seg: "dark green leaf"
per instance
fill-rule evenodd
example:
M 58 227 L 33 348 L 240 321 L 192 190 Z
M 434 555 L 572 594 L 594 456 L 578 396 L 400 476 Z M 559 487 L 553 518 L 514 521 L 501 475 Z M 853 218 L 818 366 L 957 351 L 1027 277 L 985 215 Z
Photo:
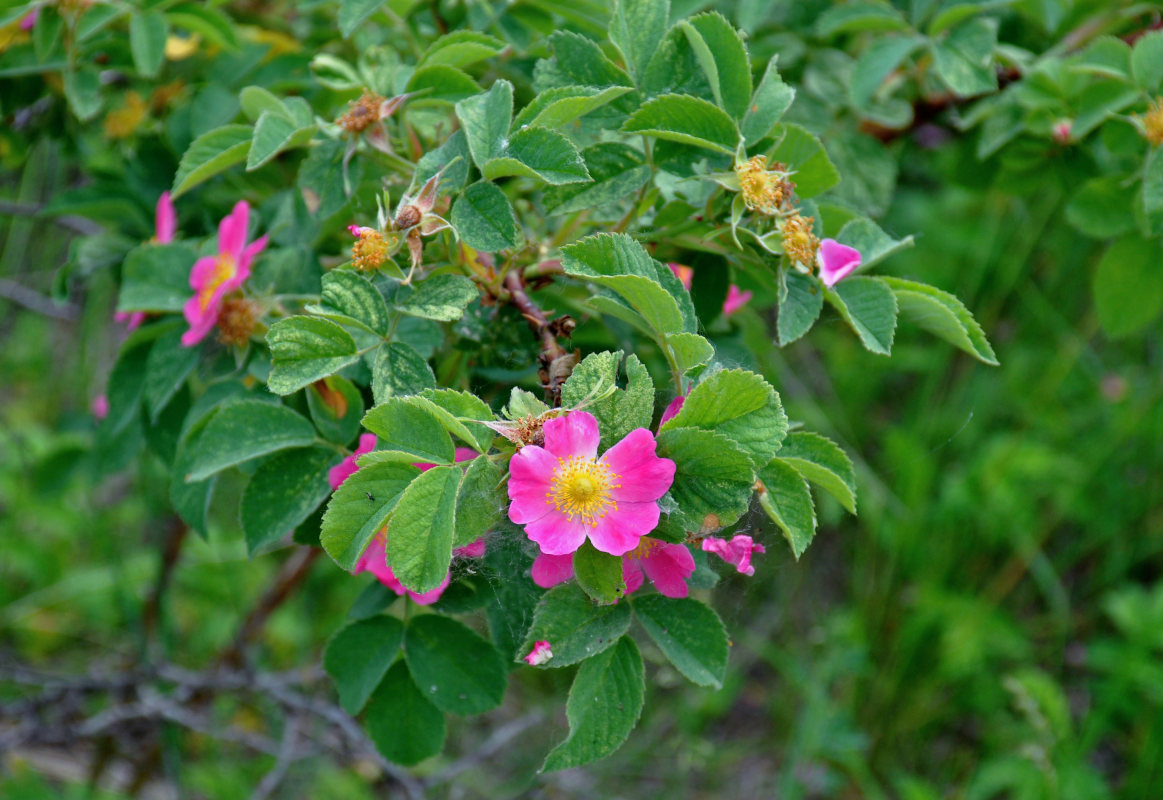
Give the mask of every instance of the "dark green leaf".
M 793 467 L 805 478 L 831 494 L 851 513 L 856 514 L 856 484 L 852 463 L 846 453 L 830 440 L 818 434 L 800 431 L 790 433 L 779 453 L 779 460 Z
M 426 389 L 435 387 L 435 376 L 427 362 L 410 346 L 402 342 L 392 342 L 379 347 L 372 370 L 372 387 L 373 397 L 376 404 L 384 403 L 389 397 L 412 395 Z
M 446 34 L 435 40 L 427 49 L 419 62 L 419 66 L 424 67 L 432 65 L 447 65 L 453 67 L 463 67 L 494 56 L 500 53 L 505 47 L 504 42 L 491 36 L 474 31 L 465 31 L 461 30 Z
M 643 627 L 675 667 L 689 680 L 701 686 L 721 688 L 728 660 L 728 637 L 722 622 L 710 607 L 692 598 L 670 598 L 655 594 L 635 597 L 632 602 L 635 614 Z
M 450 218 L 450 222 L 464 242 L 474 249 L 483 252 L 493 252 L 517 247 L 521 237 L 513 210 L 506 195 L 494 184 L 484 180 L 468 186 L 453 204 Z
M 398 310 L 412 316 L 441 321 L 455 321 L 461 319 L 468 304 L 480 297 L 480 292 L 474 282 L 465 276 L 446 273 L 432 276 L 419 283 L 413 293 L 405 300 L 397 305 Z
M 815 535 L 816 521 L 814 506 L 807 483 L 795 468 L 777 458 L 762 469 L 758 475 L 764 490 L 759 494 L 761 505 L 771 518 L 781 529 L 797 560 L 808 547 Z
M 146 363 L 144 387 L 144 395 L 145 407 L 151 422 L 155 422 L 174 394 L 185 382 L 187 378 L 197 365 L 201 352 L 198 347 L 185 347 L 180 343 L 183 332 L 179 327 L 161 335 L 150 350 Z
M 337 444 L 346 445 L 351 442 L 359 431 L 365 408 L 362 395 L 357 387 L 344 377 L 336 375 L 324 379 L 322 388 L 317 382 L 306 392 L 310 415 L 320 433 L 329 440 Z
M 483 176 L 489 180 L 509 176 L 521 176 L 540 180 L 552 185 L 588 182 L 590 177 L 576 148 L 565 136 L 549 129 L 536 126 L 526 126 L 512 134 L 501 157 L 492 159 L 482 167 Z
M 130 251 L 123 265 L 123 281 L 118 303 L 118 311 L 180 311 L 192 295 L 189 279 L 192 267 L 197 257 L 192 248 L 178 244 L 144 244 Z
M 622 133 L 638 133 L 663 139 L 706 148 L 730 155 L 734 154 L 740 135 L 734 123 L 726 113 L 708 101 L 688 95 L 666 94 L 648 101 L 628 119 L 622 128 Z
M 507 80 L 499 79 L 487 91 L 456 103 L 456 113 L 467 138 L 468 146 L 475 163 L 480 169 L 491 160 L 503 155 L 512 117 L 513 87 Z
M 287 407 L 260 400 L 241 400 L 221 406 L 205 428 L 191 457 L 191 463 L 185 479 L 190 483 L 198 482 L 222 470 L 260 456 L 295 447 L 307 446 L 315 441 L 315 429 L 306 418 Z
M 328 643 L 324 654 L 323 665 L 335 683 L 343 709 L 353 716 L 361 711 L 396 659 L 403 641 L 404 629 L 400 621 L 392 617 L 380 615 L 358 621 L 343 627 Z
M 823 293 L 817 279 L 790 268 L 786 273 L 787 296 L 780 301 L 777 325 L 779 344 L 785 346 L 799 339 L 809 331 L 819 316 L 823 303 Z
M 446 617 L 432 614 L 413 618 L 406 631 L 404 649 L 408 666 L 423 694 L 443 711 L 458 714 L 477 714 L 497 707 L 503 698 L 507 680 L 507 669 L 500 655 L 492 645 L 463 624 Z
M 777 69 L 778 54 L 769 59 L 764 75 L 749 104 L 740 126 L 746 144 L 750 146 L 767 137 L 794 99 L 796 90 L 784 83 Z
M 593 209 L 619 201 L 637 191 L 650 179 L 651 169 L 643 160 L 641 153 L 623 144 L 612 142 L 606 142 L 591 146 L 581 153 L 587 170 L 592 180 L 588 183 L 550 187 L 545 190 L 544 201 L 546 211 L 556 214 L 568 214 L 587 209 Z
M 310 516 L 329 495 L 328 472 L 341 458 L 335 451 L 314 447 L 283 451 L 264 462 L 251 478 L 243 494 L 241 505 L 241 520 L 246 539 L 248 553 L 252 556 L 281 539 Z
M 673 523 L 685 526 L 684 531 L 695 531 L 705 528 L 714 530 L 737 521 L 748 510 L 755 480 L 755 473 L 747 454 L 726 436 L 697 428 L 672 428 L 668 427 L 657 436 L 659 456 L 673 460 L 676 465 L 676 474 L 669 493 L 679 507 L 671 515 Z
M 267 386 L 272 392 L 282 395 L 290 394 L 357 361 L 359 357 L 354 338 L 342 328 L 329 320 L 304 316 L 294 316 L 279 321 L 270 327 L 266 338 L 271 350 L 272 368 Z
M 430 592 L 440 585 L 446 577 L 451 559 L 455 527 L 456 496 L 462 474 L 458 467 L 437 466 L 429 469 L 414 480 L 401 497 L 389 521 L 388 532 L 387 561 L 397 578 L 408 588 L 417 593 Z
M 622 569 L 622 558 L 599 551 L 587 540 L 573 555 L 573 568 L 578 585 L 595 601 L 602 604 L 614 604 L 625 595 L 626 589 Z
M 141 76 L 151 78 L 157 75 L 165 58 L 165 48 L 168 31 L 168 26 L 165 16 L 157 11 L 131 12 L 129 29 L 130 39 L 130 47 L 135 67 Z
M 1099 322 L 1105 332 L 1113 338 L 1125 337 L 1139 332 L 1152 323 L 1163 309 L 1163 270 L 1159 269 L 1162 251 L 1158 242 L 1131 236 L 1117 241 L 1104 253 L 1095 272 L 1093 285 L 1095 306 Z
M 229 124 L 204 133 L 192 142 L 182 157 L 175 175 L 171 194 L 175 199 L 188 190 L 234 165 L 245 161 L 250 148 L 253 132 L 251 126 L 240 124 Z
M 419 472 L 416 468 L 404 463 L 374 463 L 361 467 L 342 484 L 330 500 L 323 521 L 320 538 L 322 546 L 342 569 L 352 571 L 371 539 L 383 528 L 402 494 Z
M 426 409 L 409 403 L 406 398 L 390 397 L 369 411 L 364 417 L 363 424 L 368 430 L 378 435 L 387 448 L 416 456 L 418 461 L 445 464 L 453 464 L 454 454 L 453 443 L 438 418 Z
M 608 35 L 610 40 L 620 51 L 630 74 L 640 83 L 650 60 L 657 49 L 668 28 L 669 0 L 616 0 L 611 17 Z
M 896 299 L 892 291 L 882 279 L 862 277 L 850 277 L 839 282 L 831 289 L 824 289 L 826 299 L 857 334 L 866 348 L 871 352 L 888 356 L 891 351 L 896 325 L 898 308 Z
M 594 603 L 576 583 L 571 582 L 557 586 L 545 593 L 537 606 L 532 625 L 515 660 L 521 662 L 537 641 L 550 641 L 553 658 L 542 666 L 548 668 L 565 667 L 585 660 L 615 645 L 619 639 L 629 628 L 631 614 L 628 603 L 600 605 Z
M 447 732 L 444 714 L 427 699 L 414 682 L 404 661 L 399 661 L 390 669 L 369 701 L 366 716 L 366 723 L 369 735 L 380 753 L 391 762 L 411 766 L 440 753 Z

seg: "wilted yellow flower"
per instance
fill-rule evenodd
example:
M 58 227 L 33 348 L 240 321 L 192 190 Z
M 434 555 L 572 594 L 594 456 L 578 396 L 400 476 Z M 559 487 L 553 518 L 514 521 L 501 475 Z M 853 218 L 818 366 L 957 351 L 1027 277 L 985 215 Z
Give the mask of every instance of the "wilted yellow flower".
M 768 215 L 778 214 L 781 204 L 791 195 L 791 187 L 781 173 L 787 168 L 777 161 L 772 170 L 768 170 L 766 156 L 755 156 L 747 161 L 735 165 L 735 171 L 740 183 L 740 190 L 745 203 L 749 209 Z
M 352 259 L 356 269 L 371 271 L 379 268 L 390 255 L 390 246 L 381 232 L 372 228 L 351 226 L 350 231 L 357 237 L 352 249 Z
M 1163 143 L 1163 98 L 1157 98 L 1150 103 L 1150 107 L 1146 114 L 1138 117 L 1144 137 L 1154 146 L 1158 146 Z
M 349 109 L 337 121 L 338 125 L 350 133 L 356 134 L 361 132 L 382 118 L 382 110 L 387 99 L 375 93 L 365 89 L 361 97 L 349 104 Z
M 781 230 L 782 236 L 782 246 L 785 254 L 792 260 L 810 268 L 815 262 L 816 255 L 819 245 L 819 240 L 812 231 L 813 217 L 802 217 L 798 212 L 793 212 L 783 223 Z
M 243 298 L 227 298 L 223 303 L 217 320 L 218 330 L 218 340 L 224 344 L 242 346 L 246 345 L 257 324 L 259 313 L 258 305 L 250 300 Z
M 128 91 L 125 96 L 125 102 L 122 107 L 108 112 L 104 121 L 104 129 L 107 137 L 111 139 L 127 138 L 135 132 L 146 115 L 147 107 L 140 95 L 134 91 Z

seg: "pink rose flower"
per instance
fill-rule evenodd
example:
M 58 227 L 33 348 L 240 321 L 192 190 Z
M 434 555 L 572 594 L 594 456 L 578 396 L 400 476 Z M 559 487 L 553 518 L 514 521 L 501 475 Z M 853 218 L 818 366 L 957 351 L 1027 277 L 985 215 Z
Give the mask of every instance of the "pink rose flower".
M 544 664 L 550 660 L 553 656 L 549 641 L 536 641 L 530 653 L 523 658 L 531 666 L 539 666 Z
M 38 6 L 25 15 L 19 22 L 19 28 L 23 31 L 31 31 L 35 26 L 39 18 L 40 10 Z
M 219 253 L 215 256 L 205 256 L 194 262 L 189 283 L 196 293 L 185 305 L 183 311 L 190 327 L 181 340 L 183 345 L 192 346 L 201 341 L 215 325 L 225 296 L 241 287 L 250 274 L 251 261 L 266 247 L 268 238 L 264 235 L 248 245 L 246 240 L 250 209 L 246 201 L 239 201 L 231 213 L 220 222 L 218 239 Z
M 663 596 L 678 598 L 686 597 L 689 591 L 686 581 L 697 567 L 689 550 L 683 544 L 673 544 L 649 537 L 643 537 L 636 548 L 628 553 L 622 560 L 623 579 L 626 584 L 626 593 L 630 594 L 640 588 L 647 576 Z M 536 557 L 532 569 L 532 578 L 537 585 L 543 588 L 550 588 L 574 577 L 572 561 L 573 555 L 551 555 L 543 553 Z
M 348 478 L 358 470 L 356 461 L 360 456 L 369 452 L 374 449 L 377 440 L 375 434 L 365 433 L 360 435 L 359 443 L 355 451 L 330 469 L 329 476 L 329 481 L 333 491 L 337 490 Z
M 438 601 L 450 583 L 451 577 L 450 571 L 436 588 L 428 592 L 418 593 L 406 588 L 396 577 L 386 561 L 386 527 L 377 534 L 359 559 L 352 573 L 354 575 L 367 571 L 372 573 L 380 582 L 399 596 L 407 595 L 419 605 L 430 605 Z M 467 546 L 453 550 L 454 556 L 465 557 L 482 557 L 486 549 L 485 540 L 481 538 Z
M 728 317 L 744 307 L 752 298 L 754 293 L 749 290 L 741 291 L 736 285 L 731 284 L 728 289 L 727 297 L 722 308 L 722 313 L 723 317 Z
M 842 244 L 833 239 L 824 239 L 820 244 L 817 254 L 820 278 L 827 287 L 831 287 L 855 270 L 861 263 L 861 255 L 856 249 Z
M 154 242 L 161 244 L 166 244 L 173 241 L 176 230 L 176 212 L 168 191 L 163 191 L 157 202 L 155 212 L 155 231 Z
M 103 420 L 107 417 L 110 409 L 107 395 L 101 394 L 94 397 L 91 402 L 90 407 L 91 413 L 98 421 Z
M 661 513 L 657 501 L 672 486 L 675 470 L 675 462 L 657 456 L 654 435 L 645 428 L 636 429 L 598 458 L 599 432 L 595 418 L 587 412 L 575 411 L 544 423 L 544 447 L 525 445 L 512 457 L 508 485 L 510 521 L 523 526 L 528 537 L 539 545 L 543 553 L 560 556 L 575 552 L 588 538 L 597 550 L 613 555 L 622 555 L 636 548 L 641 538 L 656 527 Z
M 765 553 L 765 548 L 761 545 L 754 542 L 750 536 L 738 534 L 728 541 L 724 539 L 709 537 L 702 540 L 701 547 L 703 551 L 716 554 L 728 563 L 736 567 L 738 573 L 750 576 L 754 575 L 755 570 L 750 562 L 753 553 Z
M 682 408 L 685 400 L 685 395 L 679 395 L 667 406 L 659 422 L 659 429 L 671 419 L 676 416 Z
M 669 262 L 668 266 L 672 272 L 680 281 L 686 290 L 689 292 L 692 286 L 693 274 L 693 270 L 691 267 L 673 262 Z

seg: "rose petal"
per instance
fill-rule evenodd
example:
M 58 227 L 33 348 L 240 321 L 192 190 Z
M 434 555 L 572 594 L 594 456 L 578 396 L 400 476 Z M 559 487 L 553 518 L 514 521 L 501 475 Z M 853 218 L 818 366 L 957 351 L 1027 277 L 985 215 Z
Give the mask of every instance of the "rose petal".
M 629 502 L 655 501 L 666 493 L 673 482 L 676 467 L 672 460 L 658 457 L 656 453 L 657 444 L 652 433 L 643 427 L 631 432 L 603 455 L 602 460 L 619 478 L 617 488 L 611 489 L 611 495 L 618 503 Z
M 545 447 L 555 457 L 568 459 L 573 455 L 591 459 L 596 457 L 600 436 L 596 420 L 590 413 L 581 411 L 574 411 L 562 417 L 557 417 L 546 422 L 543 427 Z

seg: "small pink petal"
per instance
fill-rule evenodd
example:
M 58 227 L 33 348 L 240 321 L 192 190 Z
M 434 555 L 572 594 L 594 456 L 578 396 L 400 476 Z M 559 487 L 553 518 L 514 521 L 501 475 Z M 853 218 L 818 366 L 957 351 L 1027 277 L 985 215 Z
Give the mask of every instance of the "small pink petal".
M 231 213 L 222 219 L 219 228 L 219 253 L 230 253 L 236 261 L 240 259 L 245 246 L 249 220 L 249 204 L 244 200 L 240 200 L 234 207 Z
M 37 7 L 24 16 L 19 23 L 19 28 L 23 31 L 29 31 L 34 28 L 38 20 L 41 8 Z
M 722 316 L 728 317 L 735 313 L 747 304 L 752 298 L 754 293 L 749 290 L 745 291 L 740 291 L 736 285 L 731 284 L 728 290 L 728 294 L 722 309 Z
M 548 513 L 544 517 L 525 524 L 526 535 L 539 545 L 542 553 L 553 555 L 566 555 L 574 553 L 584 543 L 591 528 L 580 520 L 572 521 L 560 513 Z
M 231 282 L 231 290 L 238 288 L 249 278 L 251 272 L 251 265 L 255 257 L 265 249 L 268 243 L 269 236 L 265 234 L 244 248 L 238 260 L 236 272 Z
M 665 410 L 659 422 L 659 429 L 679 413 L 683 406 L 685 399 L 685 395 L 679 395 L 672 400 Z
M 109 402 L 106 395 L 101 394 L 94 397 L 91 402 L 90 409 L 94 417 L 98 420 L 103 420 L 108 416 L 109 410 Z
M 594 527 L 587 529 L 590 541 L 597 550 L 613 555 L 621 556 L 631 551 L 638 546 L 641 538 L 656 528 L 660 517 L 660 510 L 658 504 L 652 500 L 647 502 L 618 502 L 617 508 L 609 511 L 605 516 L 599 519 Z
M 532 579 L 537 586 L 547 589 L 569 580 L 573 577 L 573 555 L 550 555 L 542 553 L 536 557 L 532 566 Z
M 668 262 L 668 266 L 672 272 L 680 281 L 686 290 L 689 292 L 692 286 L 693 274 L 693 270 L 691 267 L 672 262 Z
M 364 227 L 353 224 L 347 227 L 350 233 L 356 238 L 360 238 L 361 233 L 364 229 Z
M 554 510 L 554 506 L 547 500 L 552 488 L 552 477 L 559 461 L 546 450 L 534 445 L 527 445 L 513 456 L 509 464 L 510 475 L 507 485 L 508 495 L 511 501 L 508 513 L 510 520 L 517 524 L 527 524 L 541 519 Z
M 483 537 L 467 545 L 453 550 L 453 555 L 461 557 L 478 558 L 483 556 L 486 551 L 486 543 Z
M 626 594 L 628 595 L 638 590 L 644 582 L 644 574 L 642 568 L 641 562 L 637 559 L 627 557 L 623 559 L 622 564 L 623 579 L 626 586 Z
M 217 321 L 221 297 L 217 294 L 211 297 L 210 302 L 203 309 L 200 298 L 196 295 L 188 300 L 183 307 L 183 313 L 190 327 L 183 335 L 181 339 L 182 345 L 188 347 L 200 343 L 213 328 Z
M 540 666 L 552 659 L 553 655 L 549 641 L 537 641 L 529 654 L 523 658 L 530 666 Z
M 833 239 L 824 239 L 820 244 L 817 257 L 821 279 L 826 286 L 830 288 L 855 270 L 861 264 L 861 254 L 856 249 L 840 243 Z
M 146 317 L 146 312 L 116 312 L 113 319 L 117 322 L 122 322 L 126 323 L 128 331 L 134 331 L 143 323 Z
M 755 543 L 749 535 L 737 534 L 730 541 L 710 536 L 702 540 L 701 547 L 703 551 L 713 553 L 735 567 L 739 573 L 751 576 L 756 572 L 750 562 L 753 553 L 765 553 L 765 548 L 760 544 Z
M 656 456 L 657 443 L 652 433 L 643 427 L 634 430 L 607 451 L 601 459 L 619 478 L 618 487 L 611 490 L 611 495 L 617 503 L 629 502 L 636 503 L 659 500 L 668 490 L 673 482 L 676 467 L 674 461 Z
M 164 191 L 157 201 L 155 213 L 155 240 L 159 243 L 164 244 L 172 241 L 176 231 L 176 212 L 169 191 Z
M 455 448 L 454 462 L 458 463 L 474 459 L 480 454 L 475 449 L 460 447 Z M 412 465 L 416 467 L 422 472 L 426 471 L 436 466 L 434 463 L 424 462 L 419 462 Z
M 545 449 L 554 456 L 567 459 L 574 455 L 592 459 L 596 456 L 600 435 L 596 420 L 593 415 L 583 411 L 573 411 L 566 415 L 549 420 L 543 426 Z

